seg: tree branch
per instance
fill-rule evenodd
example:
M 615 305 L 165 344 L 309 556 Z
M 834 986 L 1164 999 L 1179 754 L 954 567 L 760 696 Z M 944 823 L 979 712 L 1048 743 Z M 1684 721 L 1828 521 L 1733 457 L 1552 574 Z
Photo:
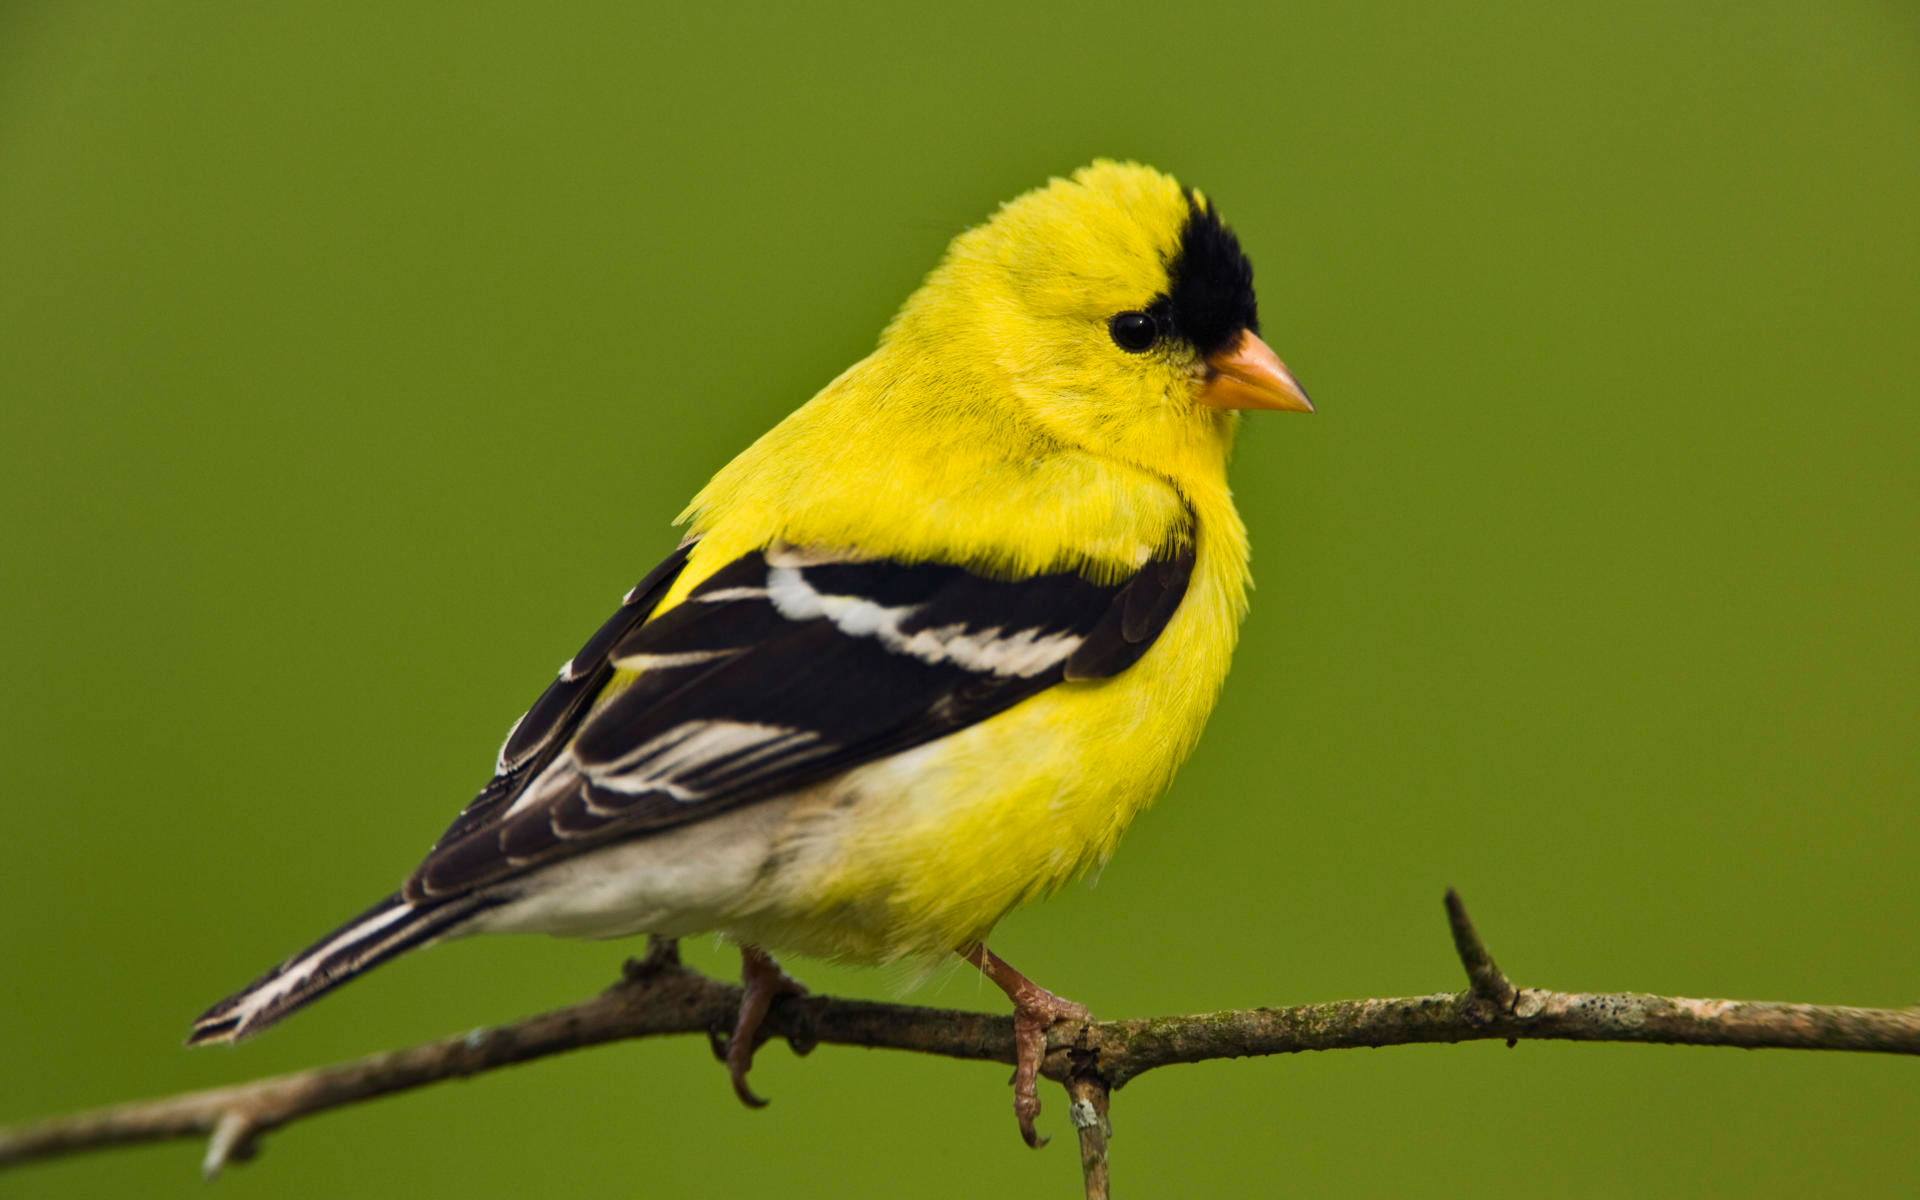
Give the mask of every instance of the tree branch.
M 1070 1119 L 1078 1131 L 1088 1197 L 1106 1197 L 1110 1092 L 1153 1068 L 1218 1058 L 1482 1039 L 1601 1041 L 1920 1053 L 1920 1011 L 1680 998 L 1636 993 L 1571 993 L 1514 987 L 1493 963 L 1456 894 L 1448 892 L 1447 907 L 1454 940 L 1471 987 L 1454 993 L 1055 1026 L 1042 1073 L 1067 1087 Z M 683 967 L 671 942 L 655 941 L 645 959 L 628 962 L 624 979 L 594 998 L 521 1021 L 349 1062 L 226 1087 L 131 1103 L 0 1130 L 0 1167 L 110 1146 L 206 1136 L 205 1174 L 251 1157 L 262 1134 L 331 1108 L 611 1041 L 668 1034 L 720 1034 L 731 1028 L 742 989 Z M 1010 1017 L 808 995 L 778 999 L 762 1028 L 804 1054 L 820 1043 L 891 1049 L 1012 1064 L 1016 1056 Z

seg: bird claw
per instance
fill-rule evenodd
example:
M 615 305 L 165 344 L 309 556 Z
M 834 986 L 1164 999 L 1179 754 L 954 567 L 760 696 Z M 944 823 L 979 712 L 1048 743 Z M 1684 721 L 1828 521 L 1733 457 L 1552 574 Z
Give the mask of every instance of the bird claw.
M 1092 1018 L 1087 1007 L 1062 998 L 1037 985 L 981 945 L 976 945 L 962 954 L 1007 994 L 1014 1004 L 1016 1066 L 1010 1082 L 1014 1093 L 1014 1110 L 1023 1140 L 1032 1148 L 1040 1148 L 1051 1140 L 1038 1134 L 1034 1122 L 1041 1109 L 1037 1088 L 1038 1072 L 1045 1056 L 1047 1033 L 1058 1022 L 1084 1023 Z
M 1038 995 L 1016 996 L 1015 1025 L 1017 1064 L 1011 1083 L 1014 1093 L 1014 1109 L 1022 1137 L 1028 1146 L 1037 1149 L 1047 1144 L 1051 1139 L 1037 1133 L 1034 1120 L 1042 1109 L 1036 1088 L 1039 1070 L 1045 1055 L 1047 1032 L 1058 1022 L 1086 1022 L 1092 1015 L 1085 1006 L 1059 997 L 1036 987 Z
M 806 988 L 785 974 L 768 954 L 756 947 L 742 947 L 742 977 L 744 990 L 734 1027 L 723 1048 L 718 1034 L 710 1030 L 709 1041 L 716 1055 L 726 1063 L 735 1095 L 748 1108 L 764 1108 L 769 1102 L 754 1093 L 746 1083 L 758 1042 L 759 1029 L 774 1000 L 785 995 L 805 995 Z
M 736 1043 L 746 1047 L 746 1052 L 737 1056 L 734 1052 L 735 1047 L 730 1044 L 727 1056 L 727 1064 L 732 1085 L 738 1099 L 749 1108 L 765 1108 L 769 1102 L 752 1091 L 747 1083 L 746 1076 L 752 1065 L 753 1050 L 750 1043 Z

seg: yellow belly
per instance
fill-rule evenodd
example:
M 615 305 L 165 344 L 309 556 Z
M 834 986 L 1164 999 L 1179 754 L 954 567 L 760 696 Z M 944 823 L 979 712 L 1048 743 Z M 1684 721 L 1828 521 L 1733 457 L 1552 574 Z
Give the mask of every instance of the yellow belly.
M 1245 535 L 1223 494 L 1221 510 L 1197 512 L 1198 555 L 1189 592 L 1161 637 L 1137 664 L 1111 679 L 1056 686 L 989 720 L 912 751 L 862 767 L 797 799 L 756 884 L 725 919 L 724 932 L 773 950 L 872 963 L 908 957 L 936 957 L 983 938 L 1006 912 L 1106 860 L 1133 817 L 1161 792 L 1196 741 L 1225 675 L 1245 602 Z

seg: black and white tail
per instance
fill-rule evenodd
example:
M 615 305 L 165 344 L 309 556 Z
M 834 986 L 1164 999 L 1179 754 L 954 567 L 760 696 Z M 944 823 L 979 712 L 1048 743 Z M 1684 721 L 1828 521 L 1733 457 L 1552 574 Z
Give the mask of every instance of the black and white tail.
M 242 1041 L 336 987 L 406 951 L 434 943 L 454 934 L 475 913 L 500 901 L 471 896 L 420 905 L 410 904 L 396 892 L 261 977 L 245 988 L 211 1007 L 195 1021 L 187 1045 Z

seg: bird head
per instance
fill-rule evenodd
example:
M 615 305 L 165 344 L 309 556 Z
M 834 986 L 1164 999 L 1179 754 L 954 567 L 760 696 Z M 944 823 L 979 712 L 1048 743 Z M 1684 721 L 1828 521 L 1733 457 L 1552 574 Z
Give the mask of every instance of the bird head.
M 952 396 L 1010 395 L 1023 418 L 1065 444 L 1157 469 L 1192 451 L 1223 450 L 1232 433 L 1234 409 L 1312 410 L 1304 391 L 1261 337 L 1250 262 L 1207 198 L 1151 167 L 1102 160 L 1008 202 L 989 221 L 956 237 L 943 260 L 889 328 L 882 348 L 960 382 L 920 381 Z

